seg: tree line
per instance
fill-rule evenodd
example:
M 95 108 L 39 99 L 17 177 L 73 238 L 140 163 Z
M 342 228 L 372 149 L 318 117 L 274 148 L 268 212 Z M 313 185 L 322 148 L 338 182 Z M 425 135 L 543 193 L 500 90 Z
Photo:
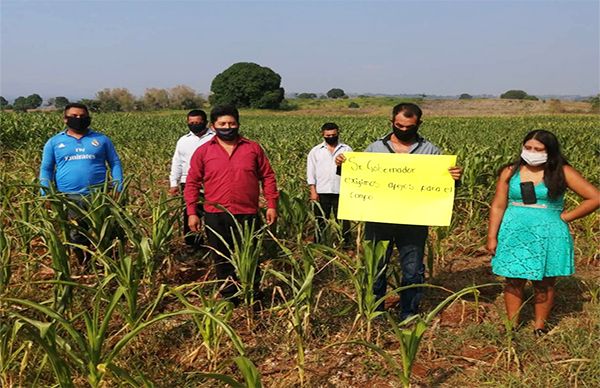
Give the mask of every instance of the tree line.
M 269 68 L 248 62 L 240 62 L 232 65 L 214 78 L 211 84 L 211 92 L 207 100 L 190 87 L 185 85 L 178 85 L 170 89 L 152 88 L 147 89 L 142 97 L 136 97 L 127 88 L 106 88 L 97 92 L 94 99 L 83 99 L 76 101 L 87 105 L 91 111 L 100 112 L 137 111 L 147 111 L 171 109 L 178 110 L 182 109 L 187 110 L 201 108 L 208 102 L 212 105 L 230 104 L 242 108 L 291 110 L 295 107 L 284 98 L 284 89 L 281 85 L 281 76 Z M 18 111 L 25 111 L 39 108 L 44 100 L 37 93 L 26 97 L 20 95 L 11 105 L 4 97 L 0 96 L 0 108 Z M 306 92 L 297 94 L 296 99 L 315 99 L 319 98 L 340 99 L 349 98 L 342 88 L 332 88 L 324 95 Z M 499 96 L 503 99 L 537 100 L 539 99 L 522 90 L 509 90 Z M 70 102 L 65 96 L 58 96 L 48 99 L 47 106 L 62 109 Z M 471 95 L 463 92 L 458 99 L 472 99 Z M 349 108 L 359 108 L 355 102 L 350 102 Z M 590 101 L 597 108 L 598 102 Z

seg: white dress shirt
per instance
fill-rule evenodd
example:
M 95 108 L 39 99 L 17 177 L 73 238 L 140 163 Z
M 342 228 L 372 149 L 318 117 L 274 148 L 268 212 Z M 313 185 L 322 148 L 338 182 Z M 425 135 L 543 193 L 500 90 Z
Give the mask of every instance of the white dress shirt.
M 340 154 L 346 152 L 352 152 L 351 147 L 343 143 L 339 142 L 331 154 L 324 140 L 322 143 L 312 148 L 307 157 L 307 184 L 316 186 L 316 192 L 320 194 L 339 194 L 340 180 L 340 176 L 336 174 L 336 170 L 335 157 Z
M 177 187 L 179 183 L 185 183 L 189 169 L 192 156 L 196 149 L 210 140 L 214 135 L 213 129 L 209 129 L 200 137 L 191 132 L 181 137 L 177 142 L 175 151 L 172 160 L 170 176 L 170 187 Z

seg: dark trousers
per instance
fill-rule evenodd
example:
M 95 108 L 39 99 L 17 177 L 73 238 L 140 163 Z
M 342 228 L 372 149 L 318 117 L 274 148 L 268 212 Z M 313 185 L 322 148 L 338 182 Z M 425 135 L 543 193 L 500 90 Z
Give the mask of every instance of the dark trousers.
M 316 242 L 321 242 L 323 232 L 327 225 L 327 221 L 330 217 L 332 213 L 334 217 L 337 221 L 337 216 L 339 204 L 339 194 L 319 194 L 319 204 L 322 210 L 322 213 L 316 208 L 317 216 L 317 221 Z M 351 240 L 350 229 L 350 222 L 347 220 L 342 220 L 342 239 L 344 244 L 348 244 Z
M 234 238 L 239 244 L 240 238 L 235 221 L 242 225 L 246 222 L 255 224 L 255 229 L 259 228 L 261 222 L 260 217 L 256 214 L 234 215 L 225 212 L 219 213 L 207 213 L 204 214 L 208 244 L 213 249 L 212 256 L 216 272 L 217 278 L 224 281 L 229 280 L 225 286 L 220 292 L 224 298 L 231 298 L 238 290 L 236 285 L 237 279 L 234 267 L 230 262 L 230 253 L 227 244 L 232 250 Z M 256 279 L 260 278 L 258 273 Z M 222 240 L 226 241 L 227 245 Z
M 388 264 L 393 250 L 395 244 L 399 252 L 402 275 L 401 286 L 405 286 L 413 284 L 421 284 L 425 282 L 424 250 L 428 232 L 428 226 L 403 225 L 367 222 L 365 229 L 365 240 L 372 240 L 375 244 L 379 241 L 390 241 L 385 255 L 385 259 L 381 267 Z M 423 295 L 423 287 L 418 287 L 400 291 L 401 303 L 401 319 L 418 313 L 419 305 Z M 387 284 L 387 277 L 385 273 L 376 280 L 373 291 L 377 298 L 381 298 L 386 294 Z
M 89 228 L 84 217 L 76 211 L 69 207 L 67 210 L 68 226 L 69 224 L 68 235 L 68 242 L 74 244 L 85 246 L 89 248 L 90 244 L 89 239 L 81 231 L 87 231 Z M 86 265 L 89 259 L 89 253 L 81 248 L 71 247 L 72 251 L 75 255 L 80 265 Z M 67 197 L 78 205 L 77 206 L 85 210 L 88 210 L 88 203 L 84 195 L 71 194 Z
M 201 233 L 192 233 L 188 225 L 189 215 L 184 203 L 183 218 L 183 227 L 184 239 L 185 243 L 188 247 L 193 248 L 197 250 L 201 248 L 204 243 L 203 237 Z M 196 203 L 196 213 L 201 219 L 204 213 L 203 208 L 201 203 Z M 185 187 L 185 183 L 181 183 L 180 186 L 181 193 L 183 193 Z M 202 196 L 200 200 L 203 200 Z

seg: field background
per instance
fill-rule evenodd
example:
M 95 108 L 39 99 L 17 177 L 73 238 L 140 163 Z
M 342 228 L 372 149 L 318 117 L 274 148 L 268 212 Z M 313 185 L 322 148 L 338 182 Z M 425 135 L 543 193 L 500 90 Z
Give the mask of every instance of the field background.
M 422 386 L 600 386 L 600 269 L 598 213 L 572 223 L 576 253 L 577 275 L 558 281 L 556 306 L 550 321 L 551 334 L 538 340 L 531 335 L 532 306 L 528 303 L 523 310 L 523 324 L 514 335 L 506 332 L 500 284 L 482 289 L 479 298 L 466 297 L 450 305 L 433 320 L 426 331 L 413 368 L 412 384 Z M 557 133 L 567 160 L 596 186 L 600 184 L 598 169 L 600 155 L 599 118 L 585 103 L 526 101 L 426 101 L 421 102 L 425 113 L 420 133 L 449 154 L 458 154 L 458 163 L 465 168 L 463 184 L 457 191 L 453 221 L 449 228 L 431 228 L 427 254 L 434 271 L 428 282 L 456 291 L 471 285 L 500 282 L 490 272 L 490 257 L 484 250 L 489 204 L 493 195 L 497 169 L 517 157 L 524 134 L 540 127 Z M 56 251 L 49 234 L 61 237 L 56 211 L 44 209 L 36 183 L 43 143 L 63 126 L 60 112 L 32 112 L 25 114 L 1 113 L 0 143 L 0 223 L 6 243 L 0 245 L 5 268 L 11 268 L 10 282 L 0 292 L 1 378 L 9 386 L 52 386 L 58 382 L 49 349 L 41 347 L 36 335 L 42 332 L 23 328 L 15 331 L 15 322 L 29 319 L 49 326 L 62 341 L 55 342 L 57 359 L 65 365 L 75 386 L 105 384 L 112 387 L 125 380 L 114 370 L 101 374 L 101 382 L 90 380 L 86 365 L 75 360 L 66 348 L 77 348 L 64 326 L 53 323 L 52 316 L 15 299 L 56 307 L 56 291 L 67 284 L 57 276 Z M 305 182 L 306 153 L 320 141 L 319 127 L 328 120 L 340 124 L 342 141 L 359 150 L 389 131 L 389 110 L 397 99 L 357 99 L 360 109 L 347 108 L 348 100 L 301 102 L 298 110 L 286 112 L 241 111 L 241 133 L 263 145 L 277 174 L 279 187 L 290 201 L 283 206 L 275 234 L 289 251 L 289 257 L 303 260 L 305 247 L 311 245 L 314 223 L 308 211 L 308 192 Z M 303 339 L 305 354 L 303 383 L 309 386 L 401 386 L 399 378 L 379 354 L 356 344 L 334 345 L 364 338 L 364 321 L 352 325 L 357 313 L 351 281 L 330 262 L 358 254 L 355 250 L 320 250 L 315 247 L 313 293 Z M 92 127 L 112 137 L 130 183 L 124 197 L 111 206 L 139 221 L 138 234 L 157 239 L 155 226 L 169 223 L 179 204 L 166 198 L 171 155 L 178 138 L 186 132 L 184 112 L 93 114 Z M 216 362 L 193 320 L 183 315 L 166 318 L 135 336 L 114 359 L 114 365 L 130 372 L 137 384 L 164 386 L 209 386 L 218 384 L 197 373 L 211 371 L 242 379 L 242 371 L 231 361 L 239 352 L 228 336 L 222 335 Z M 246 356 L 257 367 L 265 386 L 282 387 L 301 385 L 293 313 L 282 307 L 284 297 L 294 296 L 282 281 L 265 271 L 263 310 L 251 314 L 246 308 L 224 309 L 222 318 L 243 342 Z M 194 306 L 207 307 L 213 303 L 210 263 L 205 256 L 188 254 L 184 251 L 178 224 L 152 247 L 152 269 L 141 273 L 135 294 L 140 311 L 153 303 L 162 283 L 169 289 L 194 289 L 185 295 Z M 81 314 L 97 305 L 102 318 L 117 286 L 107 264 L 94 275 L 85 275 L 71 262 L 68 276 L 89 288 L 74 287 L 72 300 L 61 314 L 79 333 L 87 333 Z M 135 324 L 128 321 L 128 299 L 116 298 L 117 308 L 107 321 L 107 340 L 99 346 L 106 354 Z M 370 339 L 400 363 L 399 341 L 385 319 L 374 321 Z M 170 295 L 143 316 L 147 321 L 158 314 L 183 309 L 182 300 Z M 290 263 L 281 261 L 281 250 L 268 250 L 262 267 L 290 272 Z M 427 313 L 448 295 L 444 291 L 428 289 L 422 309 Z M 119 254 L 136 258 L 141 254 L 135 242 L 129 241 Z M 579 199 L 569 192 L 566 206 L 574 206 Z M 392 307 L 398 298 L 385 302 Z

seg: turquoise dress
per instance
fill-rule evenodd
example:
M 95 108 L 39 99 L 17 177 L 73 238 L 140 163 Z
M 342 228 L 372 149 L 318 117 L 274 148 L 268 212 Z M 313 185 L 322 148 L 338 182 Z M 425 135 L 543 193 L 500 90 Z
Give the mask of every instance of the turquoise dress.
M 523 205 L 520 188 L 520 176 L 518 172 L 509 180 L 508 205 L 502 220 L 498 235 L 498 243 L 495 255 L 492 260 L 492 269 L 495 274 L 511 278 L 517 278 L 533 280 L 541 280 L 546 277 L 567 276 L 574 273 L 573 241 L 567 224 L 560 217 L 564 204 L 564 195 L 553 201 L 548 196 L 548 190 L 543 181 L 535 186 L 537 201 L 536 205 Z

